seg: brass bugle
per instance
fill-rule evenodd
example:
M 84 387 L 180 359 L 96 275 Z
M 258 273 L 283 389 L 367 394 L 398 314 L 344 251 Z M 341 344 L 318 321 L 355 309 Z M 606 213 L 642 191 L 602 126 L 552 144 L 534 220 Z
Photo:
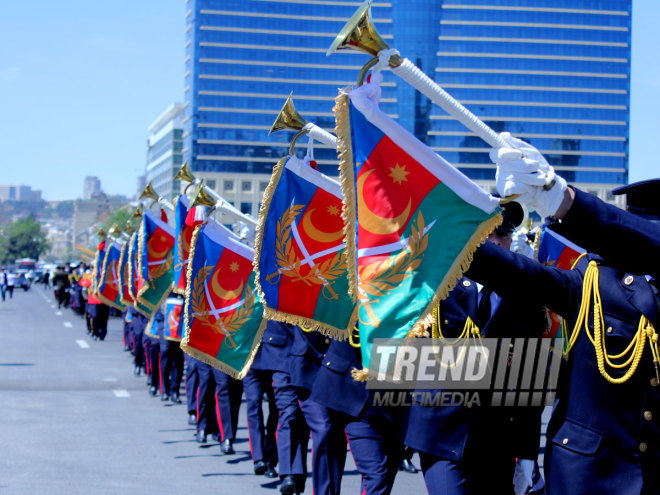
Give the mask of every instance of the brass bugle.
M 140 218 L 141 219 L 143 215 L 143 212 L 141 206 L 138 206 L 133 214 L 131 218 L 136 219 L 136 218 Z
M 176 174 L 173 179 L 175 181 L 182 181 L 186 182 L 191 183 L 195 181 L 195 177 L 190 171 L 188 165 L 187 160 Z
M 159 196 L 155 191 L 153 187 L 151 180 L 146 186 L 141 194 L 140 193 L 139 199 L 151 199 L 156 201 L 156 203 L 159 199 Z
M 280 130 L 292 130 L 301 131 L 308 122 L 296 110 L 292 100 L 293 91 L 287 98 L 283 106 L 273 124 L 268 134 L 269 135 Z
M 124 232 L 130 235 L 134 233 L 136 229 L 135 229 L 131 223 L 131 219 L 127 220 L 126 225 L 124 229 Z
M 98 230 L 97 235 L 98 237 L 102 239 L 104 239 L 108 236 L 107 235 L 104 229 L 102 227 Z
M 120 236 L 122 232 L 119 228 L 118 223 L 116 223 L 112 225 L 112 226 L 109 230 L 108 234 L 114 237 L 116 237 Z
M 384 41 L 377 31 L 373 23 L 371 16 L 371 0 L 368 0 L 363 3 L 349 20 L 337 36 L 325 55 L 329 56 L 337 50 L 356 50 L 371 55 L 373 58 L 361 68 L 358 78 L 358 86 L 362 85 L 367 72 L 370 68 L 378 62 L 378 54 L 381 50 L 390 49 L 389 45 Z M 392 55 L 389 60 L 390 67 L 397 67 L 403 63 L 403 58 L 398 55 Z
M 190 204 L 189 208 L 192 208 L 196 206 L 215 207 L 217 202 L 216 200 L 211 197 L 205 189 L 205 185 L 202 179 L 197 186 L 193 194 Z

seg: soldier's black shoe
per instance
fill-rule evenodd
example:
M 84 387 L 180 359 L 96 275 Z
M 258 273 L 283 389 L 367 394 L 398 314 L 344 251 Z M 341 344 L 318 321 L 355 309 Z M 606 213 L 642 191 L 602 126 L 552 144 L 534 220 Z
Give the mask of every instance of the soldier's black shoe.
M 286 475 L 283 479 L 280 488 L 280 493 L 287 495 L 296 495 L 299 493 L 295 479 L 293 475 Z
M 134 369 L 134 375 L 136 376 L 140 376 L 141 372 L 141 368 L 140 366 L 136 366 Z
M 408 473 L 418 473 L 418 470 L 410 460 L 406 459 L 405 458 L 402 462 L 400 469 Z
M 205 443 L 207 442 L 207 438 L 205 433 L 204 430 L 200 430 L 196 435 L 196 441 L 199 443 Z
M 164 393 L 162 394 L 161 395 L 161 399 L 159 400 L 164 401 L 168 401 L 169 399 L 169 398 L 168 394 Z
M 191 413 L 188 418 L 188 424 L 191 425 L 196 425 L 197 423 L 196 419 L 196 415 Z
M 272 467 L 268 466 L 268 467 L 264 473 L 264 476 L 271 479 L 279 477 L 278 476 L 278 474 L 276 470 Z
M 169 398 L 171 401 L 172 402 L 176 404 L 182 404 L 182 402 L 178 393 L 173 393 L 171 394 L 170 394 Z
M 157 395 L 157 390 L 156 386 L 152 385 L 149 388 L 149 394 L 154 397 Z
M 223 454 L 228 455 L 232 455 L 236 453 L 229 439 L 227 439 L 221 443 L 220 448 Z
M 254 463 L 254 473 L 257 475 L 263 475 L 267 470 L 269 466 L 268 465 L 265 461 L 261 460 Z

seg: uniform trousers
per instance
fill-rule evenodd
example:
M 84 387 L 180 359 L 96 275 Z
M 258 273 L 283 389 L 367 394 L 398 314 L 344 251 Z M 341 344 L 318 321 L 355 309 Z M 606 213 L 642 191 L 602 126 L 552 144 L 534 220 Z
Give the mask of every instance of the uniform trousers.
M 278 461 L 276 439 L 276 435 L 279 414 L 276 406 L 273 387 L 271 381 L 270 372 L 251 368 L 243 380 L 243 384 L 245 393 L 248 431 L 250 448 L 253 462 L 264 461 L 271 467 L 275 467 Z M 264 423 L 264 415 L 262 406 L 264 393 L 268 399 L 268 418 Z
M 347 444 L 346 435 L 344 429 L 344 423 L 339 413 L 308 398 L 299 402 L 306 422 L 311 432 L 312 444 L 312 479 L 314 495 L 335 495 L 340 493 L 342 477 L 346 460 Z
M 289 374 L 281 371 L 272 371 L 272 379 L 275 396 L 275 400 L 279 413 L 277 436 L 277 443 L 280 477 L 294 475 L 299 486 L 299 491 L 303 491 L 304 483 L 307 473 L 307 448 L 309 437 L 309 430 L 304 418 L 298 401 L 299 399 L 297 390 L 292 386 Z
M 198 360 L 184 353 L 185 365 L 185 385 L 187 405 L 188 414 L 195 414 L 197 417 L 197 392 L 199 384 L 199 377 L 197 367 Z
M 356 466 L 362 477 L 362 494 L 375 495 L 388 495 L 391 491 L 403 457 L 404 446 L 396 437 L 396 425 L 386 413 L 379 408 L 371 407 L 356 420 L 350 422 L 345 426 L 349 444 Z
M 169 396 L 174 395 L 178 396 L 183 373 L 183 367 L 184 361 L 183 352 L 178 341 L 174 341 L 162 339 L 160 343 L 160 387 L 161 393 Z
M 243 382 L 232 378 L 225 373 L 217 369 L 212 369 L 215 382 L 215 401 L 216 413 L 221 441 L 229 440 L 232 444 L 236 437 L 238 425 L 239 412 L 243 390 Z
M 198 383 L 196 408 L 197 414 L 197 431 L 206 434 L 214 434 L 218 432 L 218 425 L 215 410 L 215 399 L 214 395 L 216 386 L 212 367 L 204 362 L 198 360 L 196 365 L 199 381 Z

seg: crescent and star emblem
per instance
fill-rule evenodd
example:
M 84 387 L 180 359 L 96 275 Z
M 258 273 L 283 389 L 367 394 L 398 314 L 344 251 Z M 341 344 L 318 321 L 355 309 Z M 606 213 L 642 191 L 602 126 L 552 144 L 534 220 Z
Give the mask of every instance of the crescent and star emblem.
M 233 300 L 238 298 L 243 294 L 244 282 L 242 279 L 239 285 L 236 289 L 230 290 L 225 289 L 220 283 L 221 267 L 218 267 L 213 274 L 211 278 L 211 284 L 213 293 L 220 298 L 224 300 Z M 233 273 L 239 269 L 238 264 L 235 262 L 230 265 L 230 269 Z
M 383 217 L 376 214 L 367 207 L 364 197 L 364 185 L 368 177 L 375 170 L 371 169 L 357 178 L 357 201 L 359 222 L 360 226 L 369 232 L 378 235 L 388 235 L 398 232 L 405 224 L 410 214 L 411 206 L 411 198 L 408 203 L 403 212 L 396 216 L 392 217 Z
M 304 214 L 302 221 L 304 232 L 312 239 L 318 242 L 327 243 L 332 243 L 341 240 L 344 236 L 343 228 L 334 232 L 327 232 L 317 229 L 312 222 L 312 215 L 315 210 L 313 207 Z
M 155 237 L 150 238 L 148 242 L 148 251 L 149 257 L 153 260 L 159 260 L 165 258 L 170 249 L 171 248 L 166 245 L 167 237 L 162 235 L 157 239 L 159 244 L 164 245 L 164 250 L 159 251 L 156 246 L 154 246 L 156 239 Z

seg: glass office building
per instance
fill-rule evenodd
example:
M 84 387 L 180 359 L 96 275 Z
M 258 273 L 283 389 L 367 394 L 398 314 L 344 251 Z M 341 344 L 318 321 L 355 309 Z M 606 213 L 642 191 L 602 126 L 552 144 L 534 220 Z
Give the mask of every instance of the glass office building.
M 628 152 L 631 0 L 396 0 L 384 3 L 375 0 L 372 9 L 374 23 L 383 38 L 497 131 L 509 131 L 540 149 L 557 171 L 570 181 L 607 199 L 610 188 L 627 182 Z M 354 85 L 360 68 L 369 58 L 365 54 L 343 51 L 326 58 L 326 49 L 361 2 L 337 0 L 187 0 L 184 154 L 196 176 L 206 177 L 211 186 L 246 213 L 255 214 L 274 164 L 287 153 L 292 133 L 282 132 L 268 136 L 268 131 L 287 96 L 292 90 L 296 109 L 307 119 L 331 131 L 334 126 L 332 108 L 338 87 Z M 488 157 L 489 146 L 392 73 L 384 73 L 382 109 L 485 188 L 492 188 L 495 170 Z M 314 155 L 323 173 L 337 174 L 335 150 L 317 144 Z M 301 156 L 306 145 L 303 138 L 297 148 Z

